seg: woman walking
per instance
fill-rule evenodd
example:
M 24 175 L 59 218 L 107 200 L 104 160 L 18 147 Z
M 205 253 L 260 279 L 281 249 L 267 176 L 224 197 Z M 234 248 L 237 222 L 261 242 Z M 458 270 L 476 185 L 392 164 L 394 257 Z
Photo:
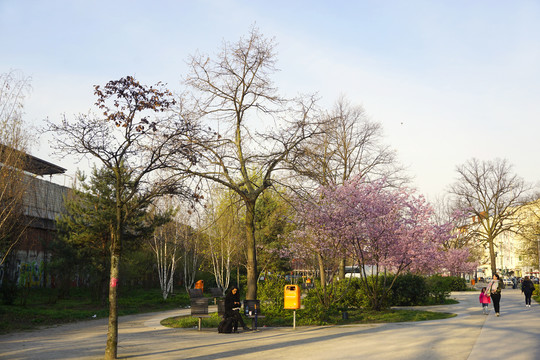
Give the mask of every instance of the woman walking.
M 534 292 L 535 288 L 533 283 L 529 278 L 528 276 L 525 276 L 524 281 L 523 279 L 521 290 L 522 288 L 522 292 L 525 296 L 525 301 L 526 307 L 530 307 L 531 305 L 531 301 L 532 293 Z
M 503 281 L 500 281 L 500 277 L 498 274 L 494 274 L 491 280 L 487 286 L 486 295 L 490 295 L 497 318 L 500 316 L 500 307 L 501 291 L 504 287 Z

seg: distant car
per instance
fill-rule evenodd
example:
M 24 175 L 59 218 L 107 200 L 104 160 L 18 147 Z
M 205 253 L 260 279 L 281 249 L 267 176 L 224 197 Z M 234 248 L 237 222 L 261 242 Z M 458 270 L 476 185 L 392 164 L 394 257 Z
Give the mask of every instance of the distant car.
M 503 281 L 503 282 L 506 287 L 510 286 L 511 288 L 514 284 L 512 280 L 508 278 L 504 278 Z

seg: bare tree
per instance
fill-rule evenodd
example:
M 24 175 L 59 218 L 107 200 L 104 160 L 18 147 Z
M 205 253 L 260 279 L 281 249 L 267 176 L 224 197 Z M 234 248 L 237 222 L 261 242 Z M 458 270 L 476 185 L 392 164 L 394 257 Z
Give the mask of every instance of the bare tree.
M 473 159 L 457 167 L 458 179 L 450 188 L 450 193 L 454 196 L 461 210 L 469 214 L 472 219 L 471 223 L 467 228 L 468 233 L 489 249 L 491 272 L 496 274 L 495 239 L 500 235 L 507 232 L 521 232 L 520 228 L 515 225 L 521 223 L 517 218 L 520 212 L 520 208 L 523 203 L 524 197 L 530 188 L 520 177 L 512 173 L 512 167 L 507 160 L 482 161 Z
M 360 177 L 366 180 L 375 180 L 384 178 L 391 184 L 399 185 L 409 181 L 397 159 L 396 152 L 383 143 L 383 132 L 382 125 L 369 119 L 363 107 L 351 104 L 343 95 L 336 102 L 333 108 L 325 117 L 324 130 L 304 143 L 292 165 L 295 171 L 322 186 L 342 184 L 353 177 Z
M 207 243 L 207 249 L 212 271 L 215 277 L 216 283 L 224 292 L 229 287 L 231 276 L 231 271 L 232 265 L 237 263 L 240 253 L 244 248 L 244 244 L 245 230 L 241 219 L 243 216 L 243 207 L 237 194 L 229 189 L 215 189 L 211 193 L 207 206 L 205 208 L 205 230 Z
M 435 199 L 432 205 L 434 209 L 434 219 L 435 223 L 441 226 L 444 224 L 450 223 L 454 225 L 455 229 L 455 235 L 443 241 L 443 247 L 446 249 L 453 249 L 470 248 L 474 247 L 476 239 L 469 230 L 471 223 L 471 215 L 469 211 L 463 211 L 460 207 L 462 204 L 449 196 L 443 196 Z
M 201 264 L 201 256 L 202 252 L 201 248 L 202 238 L 202 234 L 198 231 L 196 231 L 190 226 L 183 224 L 179 229 L 178 235 L 181 237 L 180 246 L 182 254 L 183 264 L 183 280 L 186 291 L 193 287 L 198 272 Z
M 170 158 L 175 157 L 176 161 L 190 157 L 189 147 L 182 145 L 176 137 L 178 133 L 189 131 L 187 124 L 181 121 L 175 123 L 176 134 L 157 131 L 163 128 L 174 128 L 170 125 L 171 119 L 165 116 L 175 103 L 170 92 L 159 83 L 154 87 L 147 87 L 141 84 L 132 77 L 128 76 L 119 80 L 108 82 L 103 88 L 95 85 L 96 106 L 102 111 L 101 115 L 80 115 L 70 122 L 66 117 L 59 125 L 48 121 L 49 129 L 55 134 L 56 140 L 55 146 L 60 155 L 72 154 L 85 156 L 90 155 L 114 174 L 114 183 L 110 185 L 114 190 L 116 206 L 112 235 L 109 295 L 109 323 L 105 359 L 113 359 L 117 357 L 118 325 L 117 298 L 120 273 L 124 227 L 131 214 L 150 205 L 153 200 L 167 194 L 183 194 L 187 193 L 176 175 L 172 175 L 164 171 Z
M 22 222 L 23 210 L 23 198 L 30 182 L 24 175 L 27 148 L 30 139 L 22 118 L 23 112 L 24 100 L 30 89 L 30 79 L 15 71 L 0 74 L 0 265 L 2 265 L 23 234 L 24 227 Z
M 216 182 L 230 189 L 239 195 L 245 206 L 246 218 L 247 264 L 248 287 L 246 299 L 256 299 L 258 273 L 254 221 L 255 207 L 258 197 L 272 185 L 273 175 L 278 169 L 278 165 L 286 158 L 291 151 L 312 135 L 314 131 L 310 117 L 314 104 L 314 100 L 296 101 L 296 107 L 289 107 L 295 104 L 278 96 L 269 76 L 275 71 L 274 42 L 263 37 L 256 29 L 252 29 L 248 36 L 235 44 L 224 43 L 222 52 L 215 61 L 206 56 L 200 55 L 191 57 L 190 66 L 191 70 L 186 82 L 192 91 L 196 106 L 194 111 L 183 114 L 187 118 L 197 118 L 200 123 L 211 124 L 217 131 L 210 133 L 204 140 L 191 139 L 191 144 L 202 156 L 199 166 L 177 166 L 178 170 Z
M 153 235 L 150 241 L 149 240 L 151 248 L 156 256 L 156 261 L 160 286 L 162 293 L 163 299 L 167 299 L 168 295 L 173 292 L 174 280 L 174 275 L 177 264 L 180 258 L 178 228 L 176 222 L 169 222 L 156 230 Z

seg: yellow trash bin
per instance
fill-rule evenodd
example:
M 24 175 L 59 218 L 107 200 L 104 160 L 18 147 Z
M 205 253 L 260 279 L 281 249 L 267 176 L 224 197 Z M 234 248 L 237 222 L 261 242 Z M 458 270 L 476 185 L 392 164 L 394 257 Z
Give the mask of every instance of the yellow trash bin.
M 284 309 L 300 309 L 301 305 L 300 292 L 300 287 L 297 285 L 287 285 L 285 286 L 284 295 Z

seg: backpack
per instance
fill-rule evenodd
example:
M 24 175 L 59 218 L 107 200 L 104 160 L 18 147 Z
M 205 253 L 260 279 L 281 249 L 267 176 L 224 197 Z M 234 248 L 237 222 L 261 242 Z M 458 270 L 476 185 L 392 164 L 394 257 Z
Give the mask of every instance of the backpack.
M 231 318 L 229 317 L 224 319 L 219 323 L 218 328 L 218 333 L 232 333 L 233 325 L 233 321 L 235 321 Z

